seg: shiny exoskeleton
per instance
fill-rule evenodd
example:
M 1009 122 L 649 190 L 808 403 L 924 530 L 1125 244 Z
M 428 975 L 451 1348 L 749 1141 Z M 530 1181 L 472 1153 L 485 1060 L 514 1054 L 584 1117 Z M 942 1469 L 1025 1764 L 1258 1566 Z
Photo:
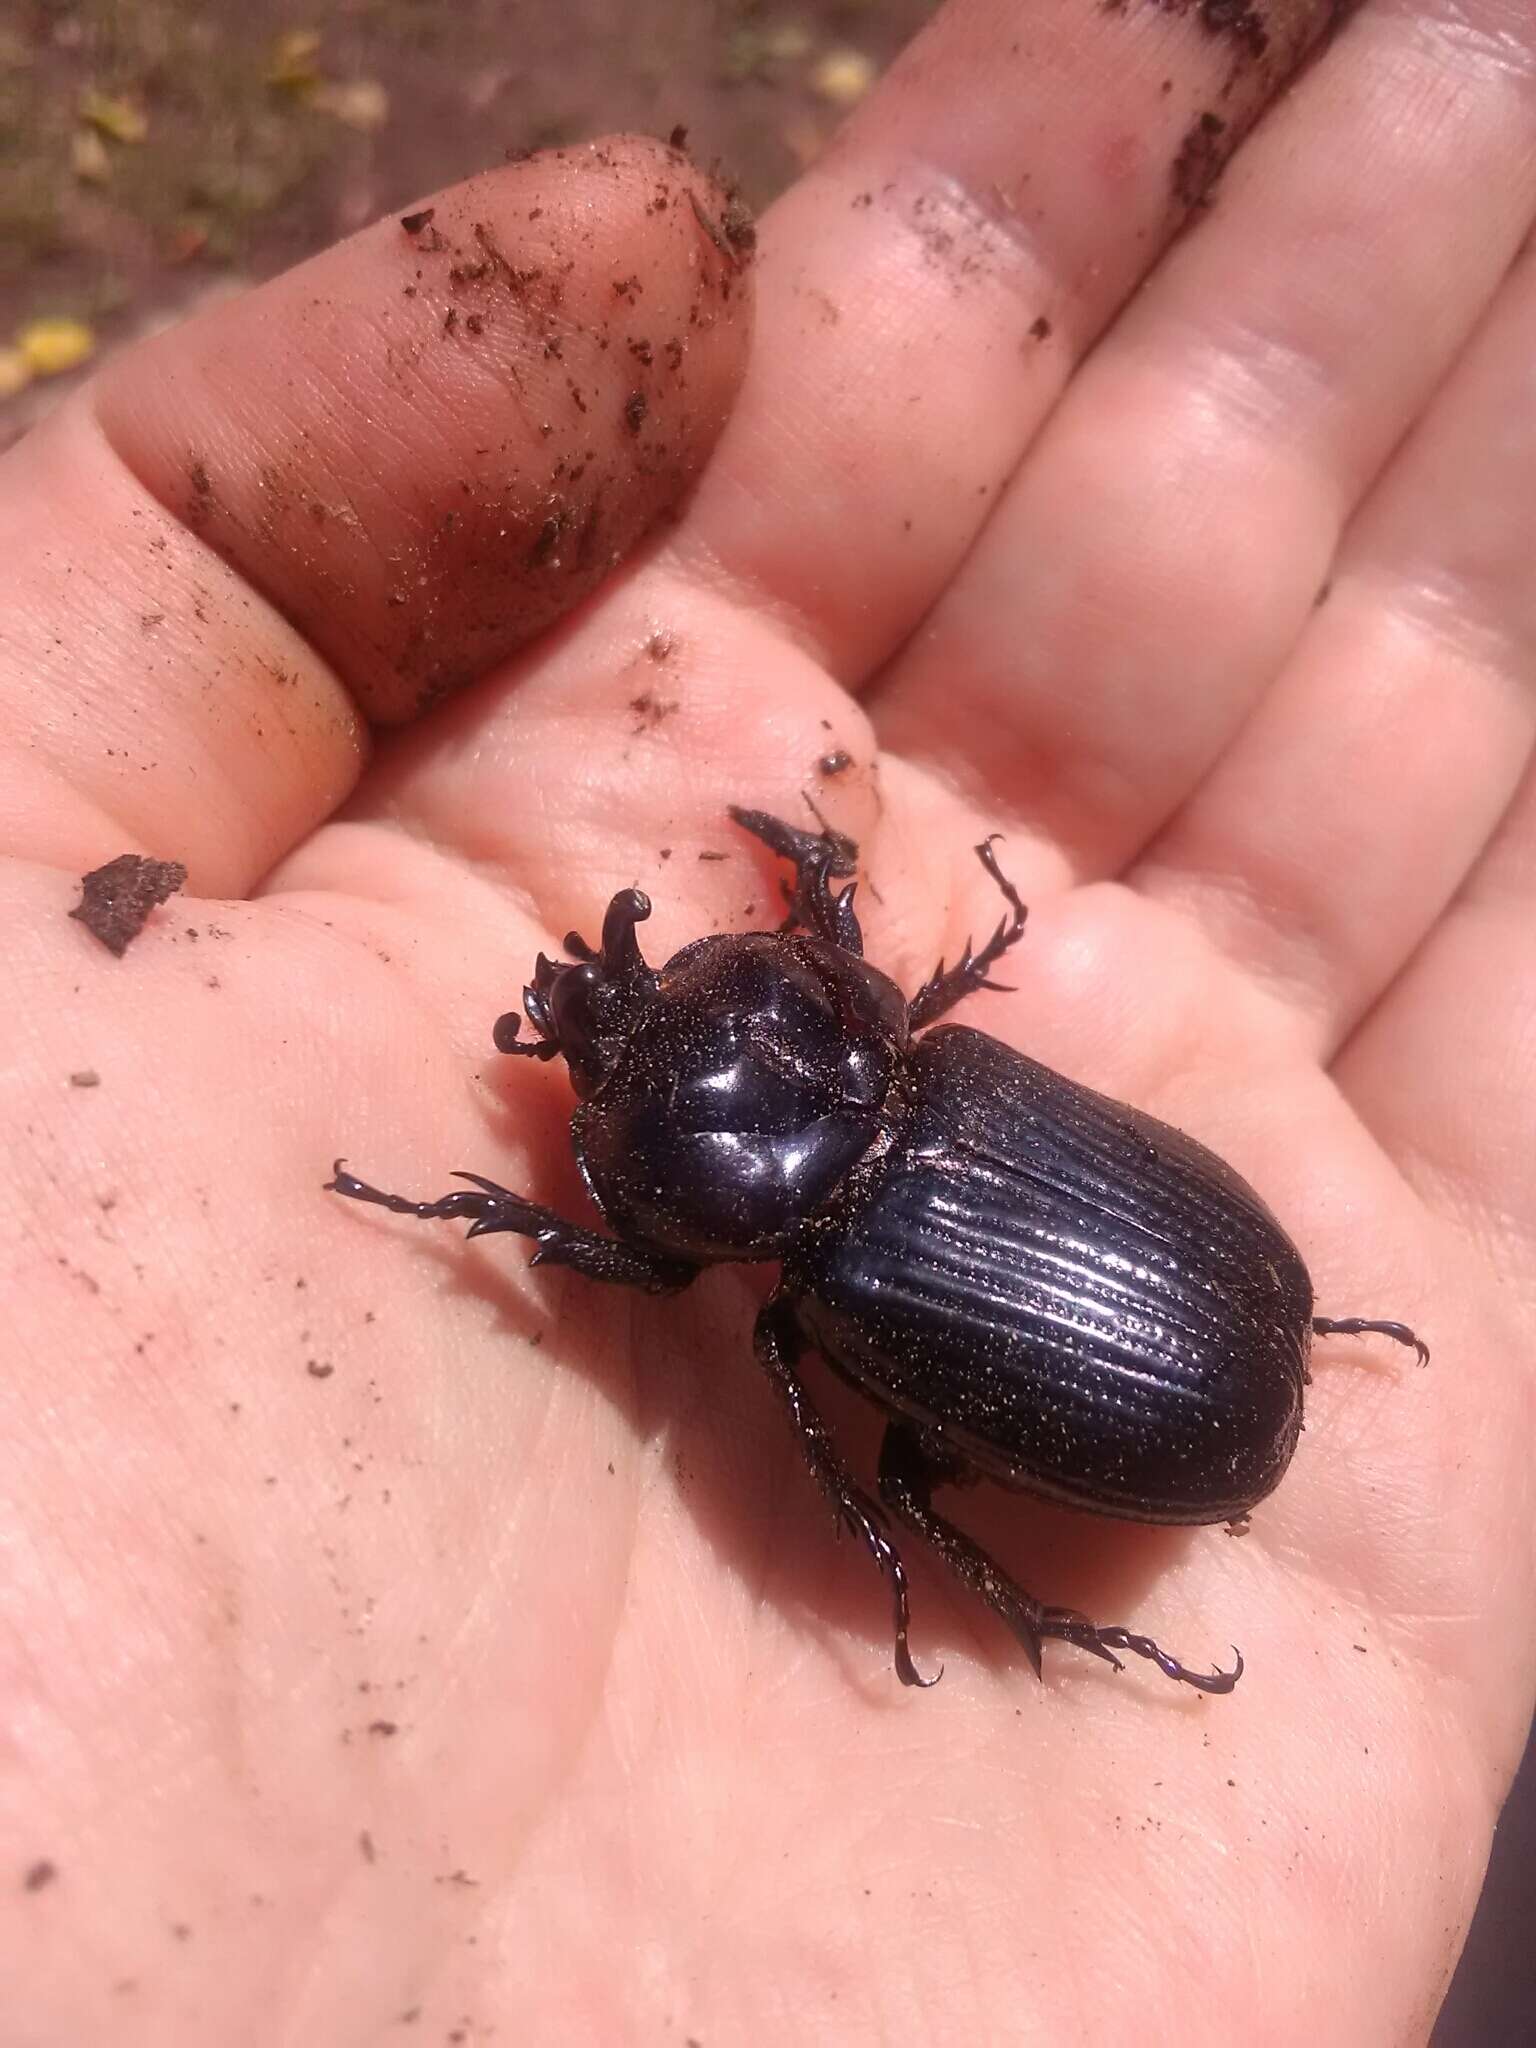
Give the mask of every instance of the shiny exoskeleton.
M 1257 1194 L 1216 1156 L 1175 1129 L 1081 1087 L 977 1030 L 932 1023 L 975 988 L 1024 930 L 1026 911 L 986 841 L 976 851 L 1009 907 L 987 944 L 935 972 L 911 1000 L 864 960 L 851 880 L 858 849 L 841 833 L 802 831 L 761 812 L 733 809 L 734 819 L 795 868 L 782 930 L 702 938 L 656 969 L 644 962 L 635 932 L 651 905 L 635 888 L 612 898 L 597 949 L 570 933 L 562 963 L 540 956 L 519 1014 L 498 1019 L 493 1038 L 503 1054 L 565 1059 L 577 1097 L 573 1142 L 590 1193 L 616 1235 L 593 1232 L 472 1173 L 472 1188 L 423 1203 L 376 1190 L 336 1165 L 333 1191 L 418 1218 L 468 1218 L 471 1236 L 506 1230 L 536 1240 L 535 1262 L 563 1263 L 594 1279 L 666 1292 L 685 1286 L 707 1262 L 779 1260 L 781 1281 L 757 1321 L 755 1351 L 783 1398 L 813 1473 L 886 1575 L 895 1601 L 895 1668 L 905 1684 L 924 1684 L 909 1655 L 907 1582 L 890 1521 L 918 1532 L 1009 1625 L 1039 1672 L 1042 1640 L 1063 1639 L 1120 1666 L 1115 1649 L 1152 1659 L 1167 1676 L 1210 1692 L 1230 1691 L 1242 1669 L 1194 1672 L 1144 1636 L 1036 1601 L 931 1504 L 935 1486 L 983 1476 L 1081 1508 L 1131 1520 L 1192 1525 L 1239 1518 L 1276 1486 L 1297 1444 L 1312 1335 L 1375 1332 L 1429 1353 L 1400 1322 L 1315 1318 L 1311 1283 L 1299 1254 Z M 797 1365 L 809 1345 L 888 1414 L 875 1500 L 854 1480 L 807 1395 Z

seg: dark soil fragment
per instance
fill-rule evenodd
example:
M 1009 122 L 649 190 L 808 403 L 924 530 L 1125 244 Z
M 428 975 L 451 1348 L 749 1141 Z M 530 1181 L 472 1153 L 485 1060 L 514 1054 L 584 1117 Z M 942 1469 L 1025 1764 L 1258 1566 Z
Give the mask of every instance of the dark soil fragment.
M 750 210 L 737 195 L 728 196 L 718 221 L 707 212 L 695 194 L 690 189 L 689 200 L 698 223 L 722 257 L 733 266 L 743 263 L 751 256 L 756 246 L 757 234 L 755 222 Z
M 415 236 L 431 223 L 435 214 L 435 208 L 430 206 L 400 217 L 400 225 L 407 234 Z
M 85 1089 L 94 1088 L 100 1085 L 100 1074 L 91 1069 L 72 1071 L 68 1077 L 70 1087 Z
M 30 1866 L 25 1873 L 23 1880 L 24 1889 L 30 1892 L 36 1892 L 45 1888 L 57 1878 L 57 1867 L 50 1859 L 39 1859 Z
M 1184 136 L 1172 165 L 1172 185 L 1175 198 L 1186 207 L 1192 209 L 1209 204 L 1211 193 L 1231 153 L 1231 142 L 1224 142 L 1228 123 L 1208 110 L 1198 116 Z
M 1161 12 L 1178 17 L 1194 14 L 1201 28 L 1214 38 L 1225 38 L 1231 41 L 1243 55 L 1253 59 L 1262 58 L 1269 48 L 1270 36 L 1262 9 L 1254 0 L 1147 0 L 1149 4 Z M 1106 12 L 1125 15 L 1129 10 L 1130 0 L 1101 0 Z
M 184 886 L 188 874 L 184 864 L 125 853 L 82 877 L 82 902 L 67 914 L 81 923 L 113 954 L 120 958 L 145 925 L 151 911 Z
M 845 750 L 838 748 L 820 757 L 816 765 L 818 774 L 825 778 L 834 778 L 844 773 L 853 766 L 852 756 Z
M 629 700 L 628 708 L 636 717 L 635 734 L 655 730 L 679 709 L 679 700 L 660 698 L 650 691 L 644 691 Z
M 1260 10 L 1251 0 L 1200 0 L 1199 15 L 1202 26 L 1212 35 L 1226 35 L 1255 58 L 1262 56 L 1268 47 L 1269 33 Z

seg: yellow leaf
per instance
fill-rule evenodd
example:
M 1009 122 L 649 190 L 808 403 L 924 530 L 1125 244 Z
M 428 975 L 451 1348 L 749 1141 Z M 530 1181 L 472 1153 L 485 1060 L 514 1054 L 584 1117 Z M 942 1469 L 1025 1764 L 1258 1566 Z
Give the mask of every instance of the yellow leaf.
M 814 67 L 810 79 L 811 88 L 820 97 L 838 106 L 851 106 L 864 97 L 875 79 L 875 65 L 867 55 L 854 49 L 846 48 L 827 52 Z
M 85 323 L 69 316 L 35 319 L 16 334 L 16 349 L 31 375 L 41 377 L 60 375 L 72 370 L 90 358 L 97 346 L 94 331 Z
M 0 401 L 15 395 L 31 381 L 33 373 L 30 365 L 19 348 L 0 347 Z
M 105 94 L 93 87 L 86 87 L 81 96 L 80 111 L 82 120 L 108 139 L 124 144 L 139 144 L 148 134 L 148 119 L 139 106 L 123 97 Z
M 284 31 L 274 41 L 266 82 L 274 88 L 286 92 L 299 99 L 309 99 L 322 84 L 323 76 L 319 62 L 322 35 L 316 30 L 299 28 Z
M 808 56 L 813 46 L 811 34 L 803 24 L 790 22 L 768 30 L 763 35 L 763 52 L 771 59 L 782 61 L 798 61 Z
M 807 168 L 822 153 L 827 139 L 819 122 L 814 117 L 794 117 L 782 126 L 782 138 L 801 168 Z
M 376 80 L 363 79 L 321 86 L 312 96 L 315 107 L 353 128 L 367 132 L 381 128 L 389 117 L 389 100 L 386 88 Z
M 100 134 L 95 128 L 81 126 L 74 132 L 71 145 L 71 162 L 75 178 L 88 183 L 103 183 L 109 178 L 111 170 L 110 156 Z

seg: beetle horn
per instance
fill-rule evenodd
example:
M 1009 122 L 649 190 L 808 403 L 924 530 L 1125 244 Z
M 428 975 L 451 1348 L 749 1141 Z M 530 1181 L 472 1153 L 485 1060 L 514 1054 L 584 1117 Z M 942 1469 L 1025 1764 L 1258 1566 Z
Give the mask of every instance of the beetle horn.
M 642 890 L 632 888 L 618 893 L 612 898 L 604 919 L 601 947 L 602 966 L 608 975 L 617 978 L 647 971 L 647 965 L 641 953 L 635 930 L 638 923 L 650 918 L 652 902 Z

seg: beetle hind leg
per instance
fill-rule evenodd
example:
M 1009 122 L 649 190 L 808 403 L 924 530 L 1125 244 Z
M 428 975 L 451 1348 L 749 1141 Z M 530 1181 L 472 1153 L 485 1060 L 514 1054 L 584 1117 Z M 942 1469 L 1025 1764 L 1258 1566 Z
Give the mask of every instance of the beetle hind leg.
M 1384 1336 L 1415 1350 L 1419 1365 L 1427 1365 L 1430 1357 L 1429 1347 L 1406 1325 L 1396 1321 L 1361 1318 L 1338 1319 L 1319 1317 L 1313 1320 L 1312 1329 L 1315 1335 L 1357 1335 L 1372 1334 Z
M 1112 1650 L 1122 1649 L 1152 1661 L 1169 1678 L 1206 1692 L 1222 1694 L 1232 1691 L 1245 1668 L 1241 1652 L 1234 1648 L 1235 1666 L 1231 1672 L 1202 1673 L 1190 1670 L 1151 1639 L 1120 1626 L 1099 1626 L 1073 1610 L 1057 1608 L 1040 1609 L 1039 1624 L 1040 1633 L 1087 1650 L 1111 1663 L 1117 1670 L 1123 1668 Z
M 1206 1692 L 1225 1693 L 1232 1689 L 1243 1669 L 1240 1652 L 1233 1672 L 1193 1672 L 1147 1637 L 1118 1626 L 1099 1626 L 1074 1610 L 1045 1606 L 1023 1591 L 984 1550 L 932 1507 L 932 1488 L 957 1476 L 948 1463 L 932 1455 L 909 1425 L 893 1421 L 886 1429 L 879 1458 L 879 1496 L 895 1518 L 925 1538 L 955 1575 L 999 1614 L 1022 1646 L 1037 1676 L 1042 1676 L 1042 1642 L 1048 1638 L 1067 1642 L 1122 1669 L 1116 1648 L 1154 1661 L 1166 1676 Z

